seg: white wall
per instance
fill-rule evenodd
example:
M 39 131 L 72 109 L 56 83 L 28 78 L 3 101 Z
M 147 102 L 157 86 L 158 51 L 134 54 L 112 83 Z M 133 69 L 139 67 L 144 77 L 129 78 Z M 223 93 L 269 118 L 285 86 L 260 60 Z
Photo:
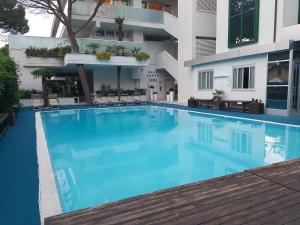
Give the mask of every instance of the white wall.
M 37 67 L 35 68 L 24 67 L 27 61 L 27 58 L 24 52 L 24 50 L 20 49 L 10 49 L 10 55 L 15 61 L 19 68 L 19 70 L 18 75 L 19 73 L 20 87 L 22 89 L 31 89 L 42 90 L 42 84 L 41 79 L 34 79 L 33 75 L 30 73 L 34 70 L 38 68 Z
M 212 99 L 212 94 L 215 90 L 205 91 L 198 90 L 198 75 L 199 71 L 208 70 L 214 70 L 214 89 L 219 89 L 225 91 L 224 99 L 237 100 L 250 100 L 253 98 L 257 99 L 261 99 L 265 104 L 266 100 L 266 94 L 267 72 L 267 54 L 252 57 L 248 57 L 234 60 L 230 60 L 223 62 L 216 63 L 208 65 L 196 67 L 193 69 L 193 73 L 192 77 L 190 81 L 191 86 L 186 90 L 190 90 L 188 93 L 189 97 L 193 97 L 205 99 Z M 255 66 L 255 90 L 232 90 L 232 75 L 233 67 L 238 66 L 250 66 L 248 65 Z

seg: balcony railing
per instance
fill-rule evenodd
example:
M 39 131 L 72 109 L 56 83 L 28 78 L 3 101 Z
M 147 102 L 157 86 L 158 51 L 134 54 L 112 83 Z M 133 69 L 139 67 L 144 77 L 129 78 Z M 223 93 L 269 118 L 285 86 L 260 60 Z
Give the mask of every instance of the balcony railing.
M 50 49 L 55 48 L 60 46 L 64 46 L 69 44 L 68 40 L 63 38 L 38 37 L 27 36 L 11 35 L 13 36 L 9 36 L 9 44 L 10 48 L 15 49 L 25 49 L 31 47 L 42 48 L 46 48 Z M 92 39 L 86 38 L 78 38 L 77 40 L 80 50 L 81 54 L 91 49 L 87 48 L 87 44 L 93 43 L 97 43 L 102 47 L 98 49 L 104 50 L 107 46 L 117 45 L 121 45 L 131 49 L 132 48 L 141 48 L 144 52 L 145 48 L 145 44 L 140 42 L 132 42 L 122 41 L 122 42 L 111 40 Z
M 163 22 L 163 13 L 164 12 L 155 10 L 140 8 L 136 8 L 128 6 L 117 5 L 109 4 L 103 4 L 100 8 L 98 14 L 99 16 L 104 17 L 111 18 L 115 18 L 119 16 L 121 17 L 125 17 L 127 20 L 131 20 L 152 23 L 157 23 L 162 24 Z M 92 3 L 84 1 L 77 1 L 73 6 L 73 14 L 84 15 L 92 15 L 95 5 Z

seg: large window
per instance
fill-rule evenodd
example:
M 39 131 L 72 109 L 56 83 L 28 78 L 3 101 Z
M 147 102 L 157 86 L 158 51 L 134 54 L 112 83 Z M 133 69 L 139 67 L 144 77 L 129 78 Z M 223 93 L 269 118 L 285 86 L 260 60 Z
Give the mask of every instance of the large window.
M 201 71 L 200 73 L 199 71 L 198 82 L 198 89 L 201 90 L 212 90 L 213 88 L 213 71 Z
M 258 42 L 258 37 L 259 15 L 259 0 L 229 0 L 229 26 L 228 45 L 230 48 L 242 45 L 244 45 Z
M 253 66 L 249 67 L 242 67 L 234 68 L 233 71 L 233 83 L 232 88 L 235 89 L 254 89 L 255 87 L 255 67 Z

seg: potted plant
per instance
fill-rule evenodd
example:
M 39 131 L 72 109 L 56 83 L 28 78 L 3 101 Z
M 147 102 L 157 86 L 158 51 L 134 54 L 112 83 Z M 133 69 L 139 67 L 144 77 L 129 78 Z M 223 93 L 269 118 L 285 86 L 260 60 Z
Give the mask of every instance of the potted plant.
M 154 99 L 154 95 L 153 97 L 154 91 L 155 86 L 154 88 L 154 86 L 150 86 L 150 98 L 152 102 Z
M 153 101 L 157 101 L 157 92 L 153 92 Z
M 169 89 L 170 98 L 170 102 L 173 102 L 174 100 L 174 89 L 172 88 Z
M 170 102 L 170 96 L 169 92 L 166 92 L 166 96 L 167 102 Z
M 190 99 L 188 101 L 188 107 L 195 107 L 195 101 L 194 97 L 190 97 Z
M 264 103 L 261 102 L 263 101 L 256 99 L 252 98 L 252 100 L 250 104 L 249 105 L 249 113 L 254 114 L 264 114 Z
M 222 109 L 223 105 L 222 100 L 224 93 L 224 91 L 220 90 L 215 90 L 215 92 L 213 94 L 213 104 L 212 108 L 215 109 L 219 110 Z

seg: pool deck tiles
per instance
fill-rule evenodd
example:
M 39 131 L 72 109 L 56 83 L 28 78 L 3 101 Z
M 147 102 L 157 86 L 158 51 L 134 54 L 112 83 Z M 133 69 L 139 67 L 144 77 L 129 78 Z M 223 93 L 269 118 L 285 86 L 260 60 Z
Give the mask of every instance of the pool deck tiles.
M 194 183 L 127 199 L 97 207 L 86 209 L 45 219 L 45 225 L 60 225 L 64 224 L 73 225 L 77 224 L 86 225 L 94 225 L 99 224 L 104 225 L 127 224 L 133 225 L 136 224 L 182 224 L 189 225 L 200 224 L 209 225 L 226 224 L 230 225 L 239 224 L 259 224 L 280 225 L 287 224 L 292 225 L 300 224 L 300 159 L 298 159 L 269 166 L 246 171 L 232 175 L 201 182 Z

